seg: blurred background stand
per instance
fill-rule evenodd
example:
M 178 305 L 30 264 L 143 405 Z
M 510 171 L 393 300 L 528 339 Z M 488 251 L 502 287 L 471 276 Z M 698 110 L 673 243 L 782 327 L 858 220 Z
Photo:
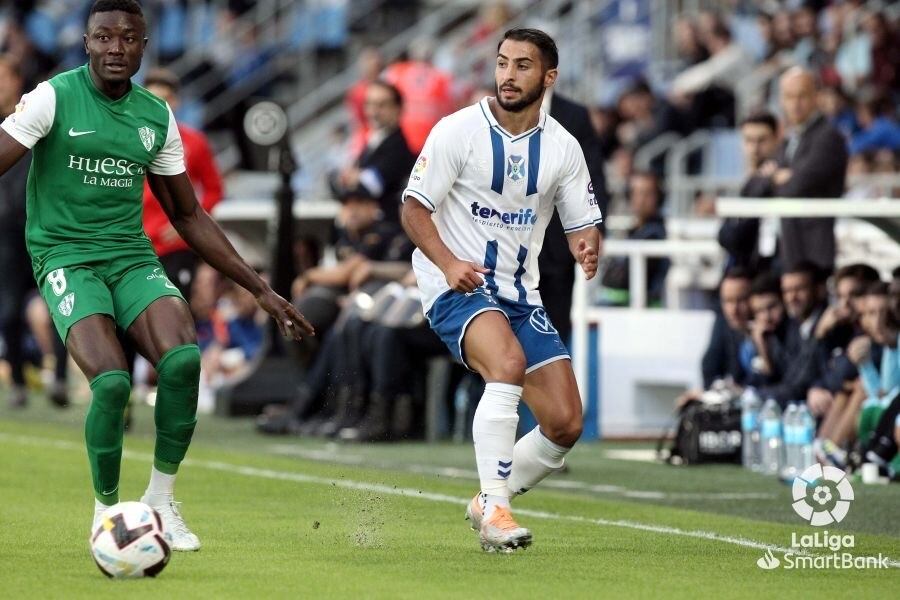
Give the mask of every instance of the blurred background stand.
M 271 247 L 271 268 L 269 280 L 274 290 L 283 297 L 290 298 L 290 287 L 295 275 L 292 251 L 294 236 L 293 204 L 295 200 L 290 180 L 298 167 L 287 139 L 287 117 L 283 109 L 274 102 L 262 101 L 249 108 L 244 120 L 244 131 L 250 141 L 261 149 L 269 170 L 278 172 L 280 184 L 275 193 L 276 217 Z M 263 349 L 254 361 L 245 377 L 219 388 L 216 394 L 216 413 L 232 416 L 258 413 L 261 407 L 270 403 L 287 402 L 291 399 L 300 380 L 300 371 L 296 362 L 287 350 L 287 341 L 283 339 L 274 320 L 269 318 Z

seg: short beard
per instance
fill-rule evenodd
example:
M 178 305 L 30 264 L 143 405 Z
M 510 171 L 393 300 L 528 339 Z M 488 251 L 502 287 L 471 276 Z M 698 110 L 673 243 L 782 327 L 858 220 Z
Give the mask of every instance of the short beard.
M 506 102 L 502 99 L 499 85 L 495 87 L 495 97 L 501 108 L 508 112 L 517 113 L 521 112 L 540 99 L 543 92 L 543 87 L 539 85 L 531 93 L 524 93 L 520 99 L 512 102 Z

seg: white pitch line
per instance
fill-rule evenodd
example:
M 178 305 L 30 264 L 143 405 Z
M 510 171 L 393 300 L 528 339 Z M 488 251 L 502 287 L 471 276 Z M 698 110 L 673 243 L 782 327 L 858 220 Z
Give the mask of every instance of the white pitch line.
M 420 499 L 463 506 L 472 499 L 407 488 L 340 478 L 336 479 L 293 472 L 259 468 L 217 461 L 185 459 L 185 465 L 233 474 L 276 480 L 332 486 L 347 489 Z M 554 513 L 536 510 L 517 508 L 516 514 L 550 520 L 565 521 L 622 528 L 721 542 L 758 550 L 770 550 L 783 554 L 790 553 L 808 556 L 816 556 L 811 553 L 793 548 L 789 548 L 741 537 L 729 536 L 702 530 L 686 530 L 670 526 L 650 524 L 627 520 L 615 520 Z M 48 446 L 68 450 L 84 448 L 81 444 L 45 438 L 0 433 L 0 439 L 22 444 Z M 152 454 L 126 451 L 122 454 L 125 458 L 149 462 L 153 460 Z M 896 568 L 900 567 L 900 561 L 889 560 L 887 564 Z
M 296 457 L 319 462 L 354 466 L 396 470 L 414 474 L 435 475 L 443 477 L 474 480 L 478 479 L 477 471 L 472 470 L 434 465 L 392 463 L 388 461 L 371 461 L 360 455 L 354 454 L 340 454 L 323 449 L 307 449 L 288 444 L 273 444 L 268 447 L 273 454 Z M 636 490 L 616 485 L 599 485 L 581 481 L 566 479 L 547 479 L 541 483 L 542 487 L 571 491 L 581 491 L 599 494 L 606 494 L 638 499 L 680 499 L 684 500 L 695 499 L 728 501 L 735 500 L 767 500 L 776 498 L 774 494 L 758 492 L 666 492 L 655 490 Z

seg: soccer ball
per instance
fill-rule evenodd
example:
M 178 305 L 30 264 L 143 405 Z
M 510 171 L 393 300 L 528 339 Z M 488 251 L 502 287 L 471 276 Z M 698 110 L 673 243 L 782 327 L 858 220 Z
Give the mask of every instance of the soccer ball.
M 100 522 L 90 539 L 92 556 L 100 571 L 110 578 L 134 578 L 147 576 L 154 577 L 160 573 L 168 563 L 171 555 L 171 534 L 164 531 L 160 515 L 148 505 L 138 502 L 121 502 L 110 507 L 102 514 Z

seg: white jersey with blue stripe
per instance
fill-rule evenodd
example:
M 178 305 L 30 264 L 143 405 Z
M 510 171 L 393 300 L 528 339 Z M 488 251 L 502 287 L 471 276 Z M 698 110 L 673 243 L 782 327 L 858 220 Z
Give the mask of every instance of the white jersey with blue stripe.
M 537 127 L 515 136 L 504 130 L 491 112 L 488 97 L 478 103 L 445 117 L 432 130 L 410 176 L 403 198 L 413 197 L 431 210 L 440 237 L 457 258 L 482 265 L 491 271 L 485 278 L 484 290 L 511 300 L 540 305 L 538 259 L 547 226 L 556 207 L 566 233 L 596 226 L 602 219 L 583 154 L 576 140 L 554 119 L 541 111 Z M 437 297 L 450 289 L 443 274 L 418 248 L 412 259 L 426 314 Z

